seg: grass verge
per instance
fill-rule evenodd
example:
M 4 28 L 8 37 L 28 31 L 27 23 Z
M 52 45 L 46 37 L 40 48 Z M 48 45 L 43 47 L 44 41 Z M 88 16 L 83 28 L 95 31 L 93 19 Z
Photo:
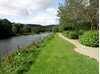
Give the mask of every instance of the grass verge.
M 31 65 L 33 66 L 31 67 L 29 72 L 26 73 L 29 74 L 98 74 L 99 72 L 99 63 L 95 60 L 83 55 L 79 54 L 78 53 L 74 51 L 75 46 L 68 42 L 63 40 L 64 39 L 62 39 L 57 35 L 55 35 L 55 36 L 46 46 L 41 49 L 42 50 L 39 55 L 35 63 Z

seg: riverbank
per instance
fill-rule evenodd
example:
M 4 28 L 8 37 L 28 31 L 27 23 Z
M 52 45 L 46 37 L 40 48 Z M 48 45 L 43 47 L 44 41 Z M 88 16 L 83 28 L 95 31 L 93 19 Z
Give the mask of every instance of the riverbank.
M 67 41 L 66 41 L 61 38 L 60 38 L 58 34 L 54 34 L 56 35 L 51 35 L 43 39 L 43 40 L 33 44 L 33 45 L 27 48 L 26 49 L 15 54 L 14 57 L 11 58 L 9 57 L 6 58 L 5 61 L 2 60 L 0 65 L 1 69 L 0 67 L 0 74 L 98 74 L 99 72 L 99 63 L 94 59 L 92 59 L 88 57 L 78 53 L 74 51 L 75 46 Z M 9 60 L 10 59 L 12 60 Z
M 20 34 L 22 33 L 17 34 L 13 34 L 13 35 L 6 38 L 1 38 L 0 40 L 10 39 L 10 38 L 22 36 L 33 35 L 40 34 L 49 33 L 51 32 L 41 32 L 39 33 L 26 33 Z
M 41 34 L 28 35 L 26 36 L 27 35 L 23 36 L 13 37 L 8 39 L 0 40 L 0 57 L 1 57 L 7 53 L 11 53 L 15 52 L 18 48 L 22 48 L 27 46 L 33 43 L 34 40 L 34 42 L 39 40 L 50 34 L 51 33 L 43 33 Z
M 41 52 L 41 48 L 45 46 L 50 40 L 51 39 L 53 38 L 53 35 L 50 35 L 46 37 L 41 40 L 36 42 L 29 46 L 23 49 L 20 49 L 14 53 L 10 55 L 6 55 L 4 58 L 0 59 L 0 74 L 22 74 L 26 72 L 30 69 L 30 66 L 36 61 L 37 55 L 38 57 L 40 50 Z
M 39 55 L 35 63 L 31 65 L 33 66 L 31 67 L 29 72 L 26 73 L 29 74 L 98 74 L 99 72 L 99 63 L 94 59 L 92 59 L 88 57 L 78 53 L 74 51 L 75 47 L 75 46 L 70 43 L 69 42 L 64 40 L 57 35 L 59 34 L 56 34 L 54 38 L 44 47 L 43 46 L 42 50 Z

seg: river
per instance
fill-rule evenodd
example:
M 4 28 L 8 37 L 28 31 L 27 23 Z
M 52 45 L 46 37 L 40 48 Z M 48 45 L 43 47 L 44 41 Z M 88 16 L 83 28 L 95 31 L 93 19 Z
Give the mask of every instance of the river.
M 21 48 L 26 46 L 30 44 L 32 44 L 32 42 L 39 40 L 42 38 L 43 38 L 49 34 L 50 33 L 43 33 L 45 34 L 40 34 L 30 35 L 22 36 L 14 37 L 7 39 L 0 40 L 0 57 L 6 54 L 6 53 L 10 53 L 15 51 L 16 50 L 18 49 L 16 48 Z

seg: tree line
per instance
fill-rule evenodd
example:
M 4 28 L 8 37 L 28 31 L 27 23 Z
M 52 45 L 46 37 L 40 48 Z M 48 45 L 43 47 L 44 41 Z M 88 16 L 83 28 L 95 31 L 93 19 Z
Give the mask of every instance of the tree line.
M 56 31 L 60 30 L 59 31 L 74 30 L 84 29 L 84 30 L 88 29 L 86 30 L 91 30 L 98 29 L 99 25 L 99 0 L 65 0 L 65 1 L 64 3 L 59 5 L 58 10 L 59 24 L 59 26 L 54 28 L 53 30 Z
M 6 19 L 0 19 L 0 39 L 8 38 L 14 36 L 21 35 L 32 34 L 46 32 L 51 32 L 53 27 L 56 25 L 43 26 L 36 24 L 25 24 L 17 23 L 13 23 Z

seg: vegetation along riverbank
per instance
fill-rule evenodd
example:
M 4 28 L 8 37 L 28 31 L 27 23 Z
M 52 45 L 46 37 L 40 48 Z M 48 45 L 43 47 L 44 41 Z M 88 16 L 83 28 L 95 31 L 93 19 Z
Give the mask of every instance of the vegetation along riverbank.
M 56 26 L 55 25 L 41 26 L 43 25 L 35 24 L 28 24 L 14 23 L 11 22 L 7 19 L 0 19 L 0 39 L 4 39 L 9 38 L 13 36 L 26 35 L 33 34 L 37 34 L 47 32 L 52 32 L 52 28 Z
M 31 45 L 25 48 L 21 49 L 20 49 L 14 53 L 10 55 L 6 55 L 6 56 L 0 59 L 0 74 L 23 74 L 29 70 L 31 65 L 35 62 L 37 57 L 39 54 L 39 53 L 44 46 L 53 38 L 53 35 L 50 34 L 50 35 L 44 38 L 44 39 L 34 43 Z
M 2 60 L 0 62 L 0 74 L 34 74 L 32 73 L 37 74 L 41 74 L 39 73 L 48 74 L 74 74 L 72 73 L 77 74 L 98 74 L 99 70 L 98 63 L 97 61 L 88 57 L 78 53 L 74 51 L 75 46 L 59 37 L 58 34 L 54 34 L 56 35 L 50 35 L 42 40 L 22 50 L 20 50 L 14 54 L 10 56 L 8 56 Z
M 95 58 L 95 54 L 91 52 L 92 50 L 95 51 L 95 49 L 90 49 L 93 48 L 100 48 L 99 47 L 99 4 L 99 0 L 66 0 L 56 8 L 44 8 L 45 4 L 47 5 L 45 6 L 49 6 L 47 2 L 47 1 L 43 1 L 44 2 L 46 2 L 47 3 L 43 3 L 43 7 L 42 9 L 46 9 L 44 11 L 40 12 L 40 10 L 36 13 L 42 13 L 37 15 L 40 17 L 36 17 L 36 18 L 31 15 L 33 19 L 29 18 L 28 19 L 28 20 L 32 20 L 35 23 L 34 20 L 35 18 L 35 21 L 40 21 L 37 23 L 40 23 L 46 25 L 50 25 L 48 26 L 42 26 L 38 24 L 28 24 L 13 23 L 6 19 L 0 19 L 0 39 L 6 38 L 14 36 L 20 36 L 18 35 L 28 34 L 33 33 L 31 34 L 37 33 L 48 32 L 52 32 L 55 34 L 51 34 L 42 40 L 39 41 L 34 43 L 28 47 L 21 49 L 20 49 L 16 52 L 15 53 L 10 55 L 8 54 L 3 58 L 0 59 L 0 74 L 99 74 L 99 62 L 98 58 L 99 54 L 98 49 L 97 50 L 96 56 Z M 36 4 L 32 4 L 33 6 L 37 5 L 38 1 L 40 1 L 38 5 L 42 5 L 42 3 L 43 2 L 39 0 L 36 1 Z M 26 6 L 23 3 L 20 3 L 20 1 L 18 0 L 18 3 L 22 4 L 23 4 L 25 8 L 26 8 L 27 4 L 26 2 L 32 2 L 26 0 L 25 4 L 26 4 Z M 46 22 L 53 23 L 57 23 L 54 25 L 46 24 L 48 23 Z M 58 35 L 58 32 L 62 33 L 60 34 L 62 35 Z M 79 49 L 75 49 L 75 48 L 79 46 Z M 47 17 L 49 16 L 48 13 L 49 14 L 51 15 L 51 17 Z M 32 10 L 32 14 L 34 12 L 36 12 Z M 79 42 L 74 42 L 76 40 Z M 87 48 L 85 50 L 84 46 L 85 47 Z M 57 1 L 61 1 L 63 0 L 59 0 Z M 51 4 L 52 0 L 51 2 L 48 2 Z M 92 47 L 90 48 L 88 48 L 86 47 Z M 50 14 L 54 14 L 55 15 L 52 15 Z M 6 4 L 7 3 L 3 4 L 6 5 Z M 46 13 L 43 12 L 47 12 L 47 14 Z M 58 18 L 57 19 L 57 20 L 54 19 Z M 53 0 L 56 1 L 58 0 Z M 71 44 L 70 42 L 71 40 Z
M 98 62 L 97 61 L 86 56 L 80 54 L 74 51 L 75 46 L 70 43 L 69 42 L 64 40 L 57 35 L 59 34 L 56 34 L 52 40 L 44 47 L 41 49 L 43 49 L 40 53 L 35 63 L 31 65 L 33 66 L 31 67 L 29 72 L 26 73 L 28 74 L 98 74 L 99 72 Z

